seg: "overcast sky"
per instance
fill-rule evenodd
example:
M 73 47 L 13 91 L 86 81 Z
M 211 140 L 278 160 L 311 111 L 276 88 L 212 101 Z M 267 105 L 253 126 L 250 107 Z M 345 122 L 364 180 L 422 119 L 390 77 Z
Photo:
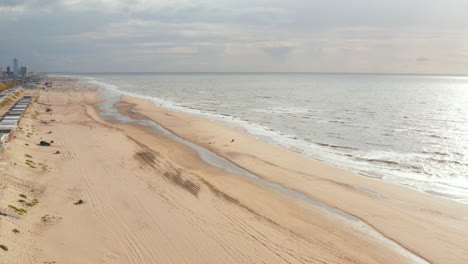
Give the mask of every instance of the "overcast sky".
M 434 73 L 445 74 L 468 74 L 468 0 L 193 0 L 0 0 L 0 68 L 12 64 L 13 57 L 17 57 L 21 65 L 26 65 L 33 70 L 47 72 L 114 72 L 211 71 L 338 72 Z

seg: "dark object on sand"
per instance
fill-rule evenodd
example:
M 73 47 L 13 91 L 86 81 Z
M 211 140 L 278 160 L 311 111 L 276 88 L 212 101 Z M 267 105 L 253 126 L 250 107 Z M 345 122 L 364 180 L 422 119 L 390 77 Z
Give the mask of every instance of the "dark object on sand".
M 12 215 L 8 213 L 0 212 L 0 215 L 14 217 L 12 218 L 20 219 L 20 218 L 14 215 Z
M 79 205 L 84 203 L 85 202 L 81 199 L 78 200 L 78 201 L 73 204 L 78 205 Z
M 51 112 L 53 110 L 50 108 L 46 108 L 46 112 Z
M 47 131 L 47 134 L 51 134 L 52 132 L 53 131 L 49 131 L 48 133 Z
M 57 151 L 53 154 L 60 154 L 60 151 Z
M 232 139 L 231 142 L 232 144 L 234 141 L 234 139 Z
M 40 141 L 39 145 L 42 146 L 51 146 L 51 144 L 49 142 L 45 141 Z
M 52 141 L 51 139 L 50 143 L 54 143 L 53 139 Z

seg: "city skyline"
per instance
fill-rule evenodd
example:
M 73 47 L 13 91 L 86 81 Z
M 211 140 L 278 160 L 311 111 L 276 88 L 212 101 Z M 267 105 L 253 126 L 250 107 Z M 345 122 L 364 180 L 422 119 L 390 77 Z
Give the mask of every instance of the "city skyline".
M 19 64 L 19 60 L 17 58 L 13 58 L 11 68 L 9 64 L 7 64 L 4 70 L 2 65 L 0 65 L 0 79 L 3 78 L 11 78 L 24 77 L 28 75 L 28 70 L 27 66 Z
M 0 33 L 8 38 L 4 48 L 19 56 L 37 71 L 48 72 L 358 72 L 443 74 L 468 75 L 468 22 L 463 11 L 468 9 L 468 1 L 452 0 L 449 4 L 434 0 L 409 2 L 401 0 L 376 3 L 370 0 L 361 0 L 349 2 L 331 1 L 267 1 L 261 0 L 232 2 L 205 0 L 194 3 L 182 0 L 170 1 L 137 1 L 131 4 L 118 0 L 86 0 L 64 1 L 52 0 L 45 2 L 23 0 L 0 2 Z M 12 54 L 2 53 L 0 61 L 6 61 Z

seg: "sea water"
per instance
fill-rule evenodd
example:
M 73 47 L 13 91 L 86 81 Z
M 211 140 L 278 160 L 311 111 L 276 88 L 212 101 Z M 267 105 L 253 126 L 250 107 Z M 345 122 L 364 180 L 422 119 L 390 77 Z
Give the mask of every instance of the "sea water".
M 312 158 L 355 171 L 361 175 L 405 185 L 430 194 L 468 203 L 468 77 L 453 76 L 359 74 L 237 73 L 159 73 L 155 74 L 97 74 L 73 75 L 81 81 L 92 84 L 110 92 L 147 98 L 161 106 L 174 110 L 203 116 L 253 135 L 264 141 L 279 145 Z

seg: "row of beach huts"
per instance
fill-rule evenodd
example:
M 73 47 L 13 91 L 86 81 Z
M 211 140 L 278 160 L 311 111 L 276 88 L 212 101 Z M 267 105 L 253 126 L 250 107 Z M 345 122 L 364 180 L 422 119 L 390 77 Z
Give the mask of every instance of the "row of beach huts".
M 0 148 L 2 150 L 3 144 L 7 142 L 12 131 L 16 129 L 20 119 L 23 115 L 32 99 L 32 96 L 26 95 L 17 101 L 0 119 Z M 17 92 L 15 90 L 9 93 Z

